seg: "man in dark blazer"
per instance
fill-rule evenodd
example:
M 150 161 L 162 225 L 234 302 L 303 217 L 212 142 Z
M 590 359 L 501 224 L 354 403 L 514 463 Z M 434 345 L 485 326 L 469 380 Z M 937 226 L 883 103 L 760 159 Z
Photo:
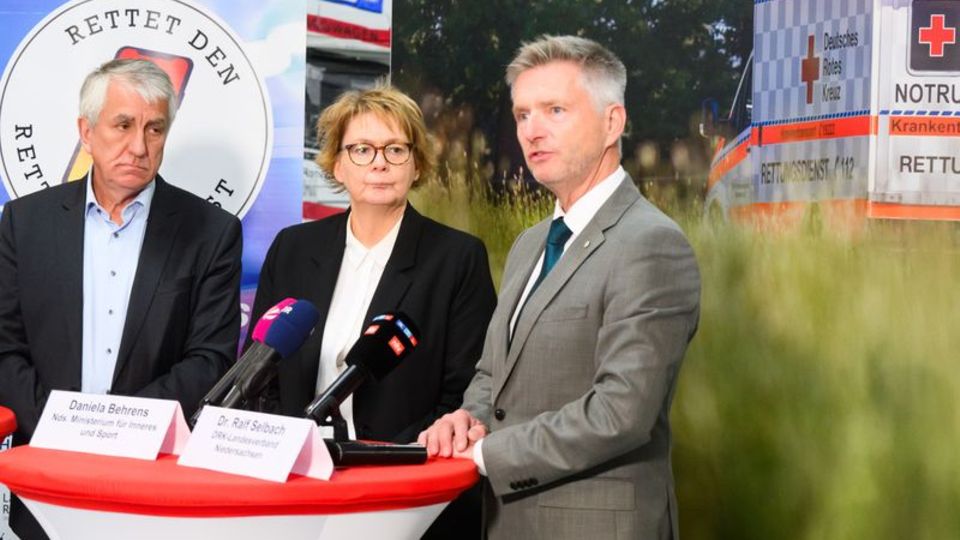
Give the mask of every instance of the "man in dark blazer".
M 179 400 L 187 417 L 234 360 L 239 333 L 240 224 L 236 217 L 185 191 L 168 184 L 157 175 L 166 137 L 178 103 L 168 76 L 152 63 L 140 60 L 112 60 L 88 75 L 81 93 L 79 126 L 82 145 L 94 162 L 86 179 L 34 193 L 6 204 L 0 219 L 0 403 L 16 412 L 18 426 L 14 444 L 28 443 L 51 389 L 85 391 Z M 44 537 L 36 525 L 22 521 L 30 516 L 15 506 L 11 520 L 23 540 Z
M 484 510 L 487 536 L 492 539 L 672 539 L 677 537 L 677 508 L 671 469 L 669 411 L 684 351 L 697 326 L 699 306 L 699 275 L 693 252 L 679 227 L 644 198 L 620 166 L 619 141 L 625 125 L 624 94 L 627 72 L 618 58 L 593 41 L 570 36 L 546 37 L 522 47 L 508 70 L 518 137 L 532 175 L 558 198 L 553 217 L 521 233 L 508 255 L 499 297 L 475 376 L 465 394 L 463 408 L 442 418 L 420 436 L 431 454 L 471 456 L 488 479 Z

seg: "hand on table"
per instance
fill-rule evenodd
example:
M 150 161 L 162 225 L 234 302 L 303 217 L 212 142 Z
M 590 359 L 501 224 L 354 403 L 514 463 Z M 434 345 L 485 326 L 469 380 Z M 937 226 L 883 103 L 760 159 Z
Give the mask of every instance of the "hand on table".
M 484 437 L 488 432 L 486 426 L 462 408 L 438 418 L 432 426 L 420 433 L 418 437 L 418 442 L 426 447 L 429 456 L 473 458 L 473 450 L 475 443 Z

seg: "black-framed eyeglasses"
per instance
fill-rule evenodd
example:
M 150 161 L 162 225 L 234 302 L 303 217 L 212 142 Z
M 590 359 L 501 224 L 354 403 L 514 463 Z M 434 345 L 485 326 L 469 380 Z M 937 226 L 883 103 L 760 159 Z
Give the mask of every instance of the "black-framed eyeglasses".
M 392 165 L 402 165 L 409 161 L 412 153 L 413 144 L 409 143 L 393 143 L 381 146 L 377 146 L 365 143 L 346 144 L 343 148 L 347 153 L 350 159 L 355 165 L 364 166 L 371 164 L 376 158 L 377 152 L 382 152 L 385 160 Z

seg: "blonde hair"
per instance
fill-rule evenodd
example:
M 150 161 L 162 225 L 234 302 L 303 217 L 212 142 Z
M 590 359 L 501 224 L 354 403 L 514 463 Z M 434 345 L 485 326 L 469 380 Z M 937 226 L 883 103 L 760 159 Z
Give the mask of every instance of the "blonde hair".
M 625 66 L 616 55 L 595 41 L 570 35 L 560 36 L 543 35 L 535 41 L 524 43 L 506 69 L 506 81 L 511 88 L 519 75 L 529 69 L 557 61 L 568 61 L 580 65 L 585 77 L 584 86 L 593 98 L 598 108 L 613 104 L 623 105 L 627 78 Z
M 320 149 L 316 161 L 335 190 L 342 191 L 344 186 L 334 179 L 334 166 L 342 147 L 344 133 L 351 120 L 363 114 L 372 113 L 385 122 L 392 122 L 409 138 L 412 148 L 414 163 L 419 173 L 411 187 L 415 188 L 435 174 L 436 160 L 420 107 L 406 94 L 387 84 L 380 84 L 371 89 L 348 91 L 338 97 L 336 101 L 325 109 L 318 120 L 316 128 Z

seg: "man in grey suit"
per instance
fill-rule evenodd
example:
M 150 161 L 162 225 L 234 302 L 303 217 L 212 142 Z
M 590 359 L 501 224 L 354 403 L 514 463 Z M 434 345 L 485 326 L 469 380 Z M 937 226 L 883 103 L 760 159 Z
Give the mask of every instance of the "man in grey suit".
M 620 59 L 594 41 L 571 36 L 547 36 L 523 46 L 507 70 L 519 140 L 531 173 L 557 197 L 554 216 L 521 233 L 507 258 L 498 304 L 487 333 L 484 350 L 461 409 L 439 419 L 419 437 L 431 455 L 471 457 L 488 480 L 484 520 L 489 538 L 558 540 L 568 538 L 669 539 L 678 537 L 676 500 L 671 469 L 669 411 L 681 363 L 698 322 L 700 281 L 694 254 L 679 227 L 643 197 L 620 165 L 620 139 L 627 119 L 623 103 L 627 73 Z

